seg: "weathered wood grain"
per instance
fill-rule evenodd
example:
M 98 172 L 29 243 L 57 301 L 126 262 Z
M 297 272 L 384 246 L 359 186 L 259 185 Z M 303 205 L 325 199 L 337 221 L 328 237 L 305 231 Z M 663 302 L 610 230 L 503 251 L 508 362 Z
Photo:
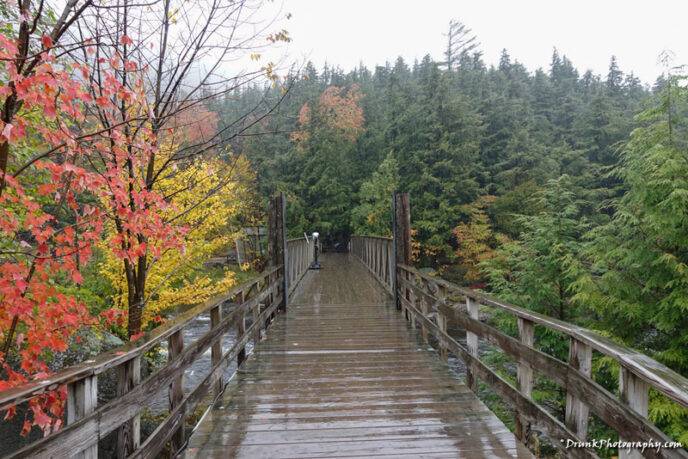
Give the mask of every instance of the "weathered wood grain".
M 137 413 L 134 417 L 126 422 L 118 429 L 117 436 L 117 447 L 116 451 L 118 458 L 125 458 L 140 446 L 140 415 Z M 117 397 L 121 396 L 132 390 L 133 387 L 140 383 L 141 377 L 141 357 L 136 357 L 131 360 L 124 363 L 117 368 Z
M 531 398 L 533 385 L 533 369 L 527 362 L 522 359 L 518 359 L 517 364 L 517 379 L 519 391 L 526 397 Z M 534 347 L 534 323 L 522 318 L 518 318 L 518 322 L 519 338 L 522 344 L 529 347 Z M 526 419 L 516 412 L 515 419 L 515 432 L 518 438 L 525 443 L 528 444 L 531 427 Z
M 493 307 L 508 312 L 513 315 L 562 333 L 574 338 L 590 346 L 595 350 L 616 360 L 631 372 L 645 381 L 658 391 L 682 405 L 688 408 L 688 379 L 680 375 L 662 364 L 639 352 L 621 345 L 590 330 L 525 309 L 502 301 L 496 298 L 477 291 L 457 286 L 440 278 L 432 277 L 419 272 L 411 266 L 400 264 L 397 269 L 403 273 L 418 273 L 432 282 L 445 287 L 447 291 L 465 298 L 469 297 L 483 305 Z
M 419 347 L 415 331 L 409 330 L 380 283 L 356 260 L 343 254 L 324 254 L 322 271 L 309 271 L 286 313 L 277 317 L 268 334 L 245 362 L 220 399 L 191 437 L 185 457 L 348 457 L 358 454 L 364 457 L 386 454 L 390 457 L 451 455 L 457 457 L 477 455 L 503 457 L 532 457 L 502 423 L 463 384 L 453 377 L 447 365 L 432 352 Z
M 521 342 L 478 320 L 460 312 L 454 317 L 459 326 L 495 345 L 518 361 L 528 364 L 531 368 L 542 373 L 563 387 L 571 397 L 589 406 L 592 411 L 624 438 L 639 441 L 652 440 L 662 442 L 671 441 L 668 437 L 644 417 L 627 407 L 618 399 L 594 381 L 585 373 L 589 367 L 589 348 L 577 351 L 577 357 L 571 360 L 581 359 L 575 364 L 583 366 L 583 371 Z M 658 452 L 646 450 L 646 457 L 688 457 L 686 450 L 675 450 L 663 449 Z M 464 359 L 469 370 L 480 375 L 479 360 L 466 348 L 467 353 L 471 355 L 472 359 Z M 423 316 L 427 323 L 433 324 L 434 332 L 439 335 L 443 334 L 434 323 L 425 317 L 408 302 L 406 307 L 418 317 Z M 581 438 L 577 435 L 560 437 L 556 433 L 562 433 L 556 425 L 557 432 L 549 432 L 553 437 L 565 439 Z M 573 428 L 566 428 L 571 432 L 579 428 L 578 417 L 573 424 Z M 415 291 L 419 287 L 408 282 L 406 286 Z M 531 423 L 537 422 L 537 418 L 530 418 Z M 447 335 L 444 340 L 452 339 Z M 515 407 L 520 413 L 520 406 Z
M 217 305 L 225 302 L 229 299 L 235 297 L 238 293 L 251 288 L 270 276 L 274 275 L 282 270 L 282 266 L 274 266 L 262 273 L 258 277 L 232 289 L 228 292 L 217 296 L 181 314 L 173 320 L 149 332 L 136 341 L 125 345 L 102 354 L 93 359 L 63 370 L 45 378 L 35 380 L 30 383 L 0 392 L 0 411 L 56 389 L 65 384 L 91 376 L 100 374 L 106 371 L 145 353 L 196 318 Z
M 201 355 L 233 325 L 240 313 L 244 313 L 276 290 L 281 282 L 280 277 L 266 289 L 242 305 L 235 308 L 221 320 L 220 324 L 189 345 L 174 359 L 161 369 L 124 395 L 97 409 L 93 413 L 56 433 L 31 444 L 17 452 L 10 457 L 62 457 L 79 448 L 83 449 L 111 432 L 138 413 L 141 407 L 163 387 L 167 386 Z

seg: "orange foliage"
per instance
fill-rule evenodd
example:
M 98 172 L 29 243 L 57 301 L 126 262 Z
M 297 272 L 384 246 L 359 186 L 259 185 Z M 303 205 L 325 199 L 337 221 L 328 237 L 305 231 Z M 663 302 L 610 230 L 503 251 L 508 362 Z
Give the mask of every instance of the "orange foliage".
M 465 271 L 464 280 L 468 282 L 480 282 L 483 277 L 479 264 L 495 256 L 493 247 L 495 236 L 492 231 L 488 215 L 485 210 L 494 202 L 495 196 L 485 195 L 466 207 L 470 220 L 466 223 L 460 223 L 453 231 L 458 243 L 456 254 L 462 267 Z
M 298 120 L 301 129 L 292 134 L 292 139 L 296 142 L 304 142 L 310 138 L 309 129 L 314 121 L 318 121 L 323 127 L 335 131 L 348 141 L 355 142 L 364 130 L 364 117 L 363 110 L 359 105 L 362 95 L 358 86 L 354 84 L 348 89 L 336 86 L 329 86 L 320 96 L 313 114 L 308 102 L 301 107 Z

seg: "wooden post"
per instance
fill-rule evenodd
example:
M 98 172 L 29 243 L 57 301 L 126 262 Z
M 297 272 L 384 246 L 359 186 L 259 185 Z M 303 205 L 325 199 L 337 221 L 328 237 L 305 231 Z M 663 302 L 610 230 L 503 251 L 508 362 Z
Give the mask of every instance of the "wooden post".
M 84 417 L 94 412 L 97 406 L 97 376 L 91 376 L 68 384 L 67 413 L 67 424 L 70 425 L 78 421 Z M 98 459 L 98 447 L 97 438 L 94 438 L 94 443 L 82 451 L 72 457 L 82 459 Z
M 586 440 L 589 415 L 589 407 L 580 399 L 572 395 L 567 393 L 566 401 L 565 422 L 568 428 L 572 430 L 582 440 Z M 588 345 L 571 337 L 569 351 L 569 365 L 587 376 L 591 376 L 592 356 L 592 348 Z
M 528 397 L 532 397 L 533 379 L 533 370 L 529 364 L 519 360 L 517 363 L 517 371 L 518 387 L 521 393 Z M 534 322 L 518 317 L 518 328 L 520 340 L 523 344 L 530 346 L 534 346 Z M 526 419 L 516 411 L 515 420 L 515 433 L 517 438 L 524 443 L 528 442 L 530 430 L 530 425 Z
M 241 314 L 237 321 L 237 330 L 236 339 L 238 340 L 242 339 L 246 331 L 245 313 L 241 313 Z M 246 350 L 243 345 L 239 351 L 238 350 L 237 357 L 237 368 L 246 360 Z
M 213 367 L 220 362 L 222 355 L 222 337 L 218 341 L 213 344 L 211 350 L 211 364 Z M 212 329 L 219 325 L 221 318 L 221 306 L 217 305 L 210 310 L 210 328 Z M 213 390 L 214 395 L 217 397 L 222 390 L 222 379 L 219 377 Z
M 447 319 L 443 311 L 438 308 L 437 315 L 437 321 L 438 327 L 442 333 L 447 333 Z M 443 335 L 439 335 L 438 337 L 440 356 L 443 360 L 448 360 L 448 354 L 447 349 Z
M 411 236 L 410 213 L 410 203 L 408 193 L 403 193 L 395 192 L 393 196 L 393 235 L 394 257 L 393 270 L 395 303 L 398 310 L 401 310 L 401 301 L 398 295 L 398 285 L 397 278 L 398 274 L 397 265 L 400 264 L 410 265 L 411 253 Z
M 140 446 L 140 414 L 136 416 L 118 428 L 117 439 L 117 457 L 120 459 L 128 457 L 131 454 Z M 132 390 L 134 386 L 140 383 L 141 373 L 140 360 L 138 356 L 118 366 L 117 371 L 118 380 L 116 395 L 121 396 Z
M 474 333 L 466 330 L 466 342 L 468 351 L 472 356 L 478 357 L 478 336 Z M 479 320 L 479 304 L 471 298 L 466 297 L 466 303 L 468 315 L 475 320 Z M 466 373 L 467 371 L 466 379 L 468 387 L 476 393 L 478 386 L 476 377 L 471 369 L 471 364 L 467 364 Z
M 446 300 L 447 296 L 447 291 L 445 287 L 438 285 L 435 294 L 437 300 L 437 318 L 438 326 L 442 332 L 447 333 L 448 325 L 448 319 L 445 313 Z M 440 355 L 444 360 L 448 360 L 448 349 L 443 335 L 439 340 L 440 351 Z
M 413 295 L 417 298 L 414 304 L 417 310 L 419 310 L 423 317 L 428 317 L 428 308 L 429 306 L 425 296 L 421 295 Z M 427 345 L 429 344 L 428 335 L 428 331 L 426 327 L 421 320 L 421 335 L 424 343 Z M 422 278 L 415 277 L 415 282 L 418 287 L 423 290 L 426 291 L 424 282 Z
M 253 306 L 252 312 L 253 316 L 253 323 L 255 328 L 253 338 L 254 350 L 260 341 L 261 337 L 261 326 L 259 320 L 261 304 L 259 302 Z
M 643 380 L 621 365 L 619 376 L 619 385 L 621 401 L 646 419 L 648 415 L 649 395 L 649 385 Z M 638 459 L 643 457 L 639 450 L 634 449 L 630 450 L 620 448 L 618 452 L 619 459 Z M 625 439 L 620 436 L 620 441 L 642 440 L 646 439 Z
M 283 281 L 282 285 L 283 295 L 282 303 L 279 307 L 286 312 L 288 301 L 288 276 L 286 270 L 287 262 L 286 225 L 286 200 L 283 193 L 279 193 L 270 200 L 270 204 L 268 216 L 268 246 L 269 266 L 273 267 L 278 266 L 283 266 L 282 273 Z
M 181 402 L 184 398 L 183 385 L 183 371 L 170 383 L 169 391 L 170 411 L 174 410 Z M 168 343 L 168 355 L 169 361 L 173 360 L 180 355 L 184 347 L 183 330 L 179 330 L 169 336 Z M 172 435 L 171 440 L 171 452 L 174 457 L 184 444 L 185 437 L 183 418 L 181 424 Z

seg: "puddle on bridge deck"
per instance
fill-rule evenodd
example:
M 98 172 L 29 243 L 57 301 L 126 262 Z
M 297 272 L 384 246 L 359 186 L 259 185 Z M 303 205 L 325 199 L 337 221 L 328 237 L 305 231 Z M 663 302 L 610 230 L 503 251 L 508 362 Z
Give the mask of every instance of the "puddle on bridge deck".
M 203 457 L 290 458 L 323 457 L 533 457 L 466 386 L 454 378 L 446 364 L 419 344 L 418 338 L 394 308 L 390 298 L 360 263 L 346 254 L 324 254 L 322 270 L 308 272 L 294 296 L 286 314 L 278 316 L 267 335 L 233 380 L 220 401 L 212 408 L 191 437 L 185 456 L 189 458 Z

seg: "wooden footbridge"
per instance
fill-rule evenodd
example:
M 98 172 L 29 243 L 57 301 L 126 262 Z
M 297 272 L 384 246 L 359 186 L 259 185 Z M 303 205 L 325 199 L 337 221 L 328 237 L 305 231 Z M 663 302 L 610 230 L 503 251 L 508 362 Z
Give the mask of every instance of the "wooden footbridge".
M 533 457 L 535 438 L 547 438 L 561 457 L 594 457 L 605 451 L 587 438 L 591 415 L 617 432 L 622 441 L 637 442 L 618 450 L 621 457 L 688 457 L 687 453 L 647 419 L 649 394 L 688 408 L 688 381 L 645 355 L 619 345 L 588 330 L 529 311 L 418 271 L 410 266 L 410 217 L 407 194 L 395 194 L 394 238 L 352 237 L 349 253 L 324 255 L 321 270 L 310 270 L 313 240 L 285 240 L 283 196 L 272 199 L 269 220 L 269 268 L 255 279 L 186 312 L 133 343 L 26 386 L 0 393 L 0 410 L 23 403 L 52 391 L 67 388 L 67 426 L 12 453 L 10 457 L 99 457 L 99 446 L 109 441 L 116 457 L 155 457 L 159 456 L 277 458 L 337 457 Z M 607 390 L 590 377 L 593 351 L 609 357 L 620 365 L 618 390 Z M 535 378 L 546 378 L 566 392 L 566 408 L 560 413 L 532 400 Z M 538 327 L 553 330 L 569 341 L 569 361 L 562 361 L 538 349 L 535 338 Z M 154 430 L 141 434 L 141 414 L 148 401 L 161 391 L 169 395 L 169 411 Z M 503 378 L 480 355 L 483 344 L 497 347 L 515 363 L 515 379 Z M 489 389 L 512 409 L 514 429 L 509 429 L 476 395 Z M 511 336 L 485 323 L 483 312 L 491 309 L 509 313 L 518 323 L 518 336 Z M 168 346 L 168 363 L 155 371 L 142 375 L 141 362 L 144 353 L 160 345 Z M 185 372 L 209 351 L 210 357 L 204 378 L 191 388 L 184 384 Z M 184 328 L 198 318 L 209 317 L 208 333 L 193 342 L 184 342 Z M 110 372 L 117 374 L 117 395 L 105 401 L 99 398 L 99 377 Z

